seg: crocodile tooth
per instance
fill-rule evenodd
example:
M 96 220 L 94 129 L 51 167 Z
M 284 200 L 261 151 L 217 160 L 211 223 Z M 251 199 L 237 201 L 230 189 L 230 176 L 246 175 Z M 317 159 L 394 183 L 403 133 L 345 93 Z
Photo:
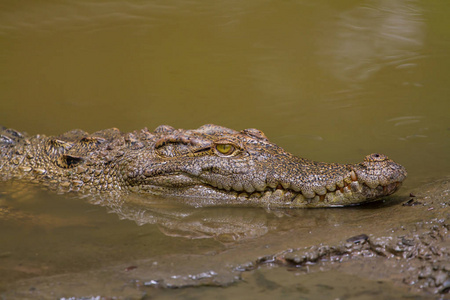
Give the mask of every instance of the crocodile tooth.
M 357 181 L 357 177 L 354 171 L 351 171 L 350 173 L 350 177 L 352 181 Z

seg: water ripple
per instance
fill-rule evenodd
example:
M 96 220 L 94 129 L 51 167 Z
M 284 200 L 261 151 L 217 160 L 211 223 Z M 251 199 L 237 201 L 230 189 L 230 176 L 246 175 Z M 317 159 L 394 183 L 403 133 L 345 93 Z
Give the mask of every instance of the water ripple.
M 401 116 L 403 117 L 398 117 L 387 120 L 387 122 L 393 122 L 394 124 L 394 126 L 400 126 L 407 125 L 415 123 L 418 123 L 425 117 L 421 116 Z
M 4 35 L 10 32 L 24 29 L 37 32 L 42 32 L 60 30 L 96 30 L 107 29 L 117 27 L 126 27 L 132 25 L 139 25 L 143 27 L 151 27 L 163 23 L 168 14 L 182 13 L 188 11 L 192 5 L 193 1 L 171 1 L 156 3 L 136 3 L 120 1 L 112 1 L 97 3 L 67 0 L 56 3 L 39 3 L 39 5 L 30 5 L 21 7 L 7 8 L 0 12 L 0 34 Z
M 425 37 L 425 24 L 421 9 L 416 1 L 402 0 L 383 1 L 377 0 L 362 1 L 359 6 L 342 13 L 326 30 L 329 34 L 324 36 L 322 54 L 324 58 L 324 68 L 333 69 L 334 75 L 344 81 L 357 82 L 364 82 L 384 67 L 391 66 L 401 69 L 415 67 L 418 60 L 424 57 L 420 52 L 423 46 Z

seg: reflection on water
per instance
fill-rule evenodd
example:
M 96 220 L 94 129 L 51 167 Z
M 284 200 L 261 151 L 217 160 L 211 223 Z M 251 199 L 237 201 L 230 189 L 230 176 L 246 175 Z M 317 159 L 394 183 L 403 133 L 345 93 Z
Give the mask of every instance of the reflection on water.
M 147 224 L 156 224 L 161 231 L 168 236 L 192 239 L 213 238 L 225 243 L 238 241 L 238 240 L 255 238 L 263 235 L 268 232 L 267 218 L 265 211 L 252 208 L 244 209 L 222 207 L 216 208 L 203 208 L 181 203 L 180 199 L 160 198 L 152 196 L 146 196 L 130 194 L 113 201 L 110 198 L 106 199 L 97 199 L 90 202 L 108 207 L 110 212 L 117 214 L 122 219 L 126 219 L 134 221 L 141 226 Z
M 248 207 L 198 207 L 181 203 L 180 199 L 160 198 L 152 196 L 145 196 L 133 194 L 121 197 L 119 201 L 113 201 L 109 198 L 90 202 L 108 207 L 110 211 L 116 214 L 121 218 L 135 221 L 138 225 L 157 224 L 159 229 L 166 235 L 174 237 L 182 237 L 191 239 L 206 238 L 213 238 L 223 243 L 229 243 L 261 237 L 269 233 L 285 231 L 294 228 L 308 232 L 313 229 L 333 227 L 347 226 L 356 222 L 366 221 L 373 222 L 369 219 L 376 218 L 377 214 L 358 209 L 344 208 L 346 214 L 342 214 L 342 209 L 300 209 L 296 210 L 286 209 L 276 209 Z M 399 202 L 392 198 L 387 203 L 381 202 L 366 206 L 379 209 L 388 207 Z M 307 238 L 303 239 L 307 244 Z
M 372 75 L 384 67 L 389 66 L 399 69 L 410 69 L 418 67 L 425 38 L 425 26 L 423 12 L 418 1 L 404 0 L 368 0 L 353 8 L 340 13 L 334 25 L 327 24 L 327 34 L 324 41 L 322 41 L 323 48 L 320 53 L 325 57 L 323 67 L 334 72 L 339 79 L 352 82 L 360 82 L 368 80 Z

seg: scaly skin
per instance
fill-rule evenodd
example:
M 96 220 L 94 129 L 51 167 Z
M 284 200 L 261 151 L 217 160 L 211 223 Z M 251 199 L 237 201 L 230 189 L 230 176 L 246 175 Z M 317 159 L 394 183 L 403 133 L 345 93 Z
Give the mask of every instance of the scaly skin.
M 158 127 L 153 133 L 145 129 L 131 133 L 122 133 L 117 129 L 109 129 L 90 134 L 78 129 L 52 138 L 41 135 L 28 137 L 10 129 L 0 128 L 0 177 L 4 180 L 15 178 L 44 184 L 62 191 L 77 191 L 88 194 L 109 193 L 118 194 L 130 192 L 147 193 L 158 195 L 182 197 L 186 199 L 199 199 L 203 205 L 231 204 L 279 207 L 328 207 L 353 205 L 371 201 L 390 195 L 398 189 L 407 174 L 403 167 L 381 154 L 373 154 L 366 156 L 363 162 L 358 164 L 341 164 L 316 162 L 296 157 L 269 141 L 261 131 L 254 129 L 238 131 L 214 125 L 205 125 L 195 130 L 177 129 L 164 125 Z

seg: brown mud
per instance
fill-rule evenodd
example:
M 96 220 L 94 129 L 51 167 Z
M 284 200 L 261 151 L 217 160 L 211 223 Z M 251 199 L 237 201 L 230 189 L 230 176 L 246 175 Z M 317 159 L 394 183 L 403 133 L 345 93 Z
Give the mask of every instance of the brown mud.
M 400 284 L 406 284 L 416 291 L 428 294 L 439 294 L 444 295 L 450 293 L 450 207 L 450 181 L 446 179 L 439 182 L 427 185 L 410 195 L 411 199 L 402 204 L 401 212 L 397 218 L 399 225 L 390 229 L 383 234 L 373 234 L 369 232 L 363 232 L 336 245 L 318 245 L 301 249 L 293 249 L 257 260 L 257 264 L 268 264 L 302 268 L 306 266 L 313 266 L 309 270 L 337 268 L 343 272 L 373 279 L 388 279 Z M 411 222 L 410 215 L 418 216 L 419 221 Z
M 19 280 L 8 285 L 3 297 L 44 298 L 96 295 L 115 297 L 145 298 L 154 295 L 166 296 L 186 293 L 190 289 L 172 290 L 172 288 L 207 287 L 200 295 L 207 296 L 212 286 L 227 287 L 227 292 L 231 295 L 245 283 L 250 283 L 254 289 L 262 279 L 273 278 L 262 285 L 267 287 L 273 285 L 278 292 L 287 289 L 296 294 L 292 289 L 302 290 L 299 284 L 316 276 L 316 281 L 312 280 L 309 290 L 316 288 L 319 294 L 313 292 L 304 299 L 319 297 L 328 289 L 318 287 L 325 277 L 336 278 L 327 283 L 332 290 L 357 297 L 356 291 L 370 291 L 366 299 L 376 299 L 396 295 L 400 298 L 449 298 L 450 286 L 450 222 L 450 179 L 443 179 L 412 190 L 409 196 L 398 198 L 389 204 L 378 203 L 362 209 L 379 210 L 375 217 L 381 219 L 376 222 L 366 217 L 355 220 L 357 227 L 350 221 L 346 222 L 336 219 L 340 214 L 352 219 L 352 209 L 330 210 L 338 214 L 330 214 L 331 220 L 313 233 L 321 242 L 313 244 L 314 238 L 307 238 L 308 246 L 301 242 L 302 229 L 297 228 L 301 220 L 292 216 L 296 214 L 304 217 L 309 210 L 277 211 L 269 215 L 291 214 L 291 216 L 268 219 L 260 218 L 258 225 L 266 228 L 248 240 L 244 239 L 220 250 L 193 254 L 162 254 L 153 257 L 86 271 Z M 295 288 L 289 285 L 292 275 L 274 276 L 286 269 L 297 278 Z M 351 289 L 352 284 L 339 284 L 338 278 L 347 278 L 352 281 L 358 281 L 359 288 Z M 338 224 L 344 232 L 340 234 L 332 228 L 331 224 Z M 285 219 L 295 228 L 286 229 Z M 257 238 L 267 232 L 263 240 Z M 242 219 L 252 218 L 247 213 Z M 270 234 L 276 226 L 276 234 Z M 311 225 L 306 230 L 319 226 Z M 376 287 L 384 283 L 383 289 Z M 327 239 L 320 239 L 321 233 Z M 364 286 L 364 281 L 372 284 Z

